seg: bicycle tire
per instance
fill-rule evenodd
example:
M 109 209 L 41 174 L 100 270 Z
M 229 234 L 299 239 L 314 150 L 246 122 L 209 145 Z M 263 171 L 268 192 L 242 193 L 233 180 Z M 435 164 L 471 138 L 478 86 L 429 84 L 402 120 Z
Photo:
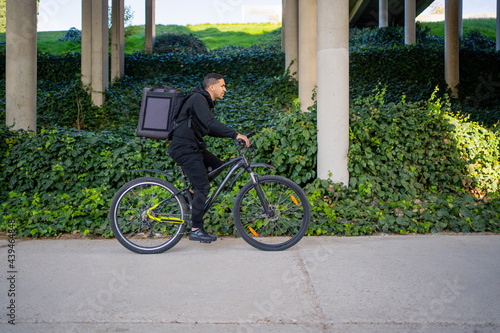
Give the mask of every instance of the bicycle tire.
M 121 187 L 115 195 L 110 206 L 109 219 L 111 228 L 116 239 L 126 248 L 134 252 L 142 254 L 152 254 L 164 252 L 177 244 L 183 236 L 186 227 L 186 223 L 174 223 L 154 221 L 151 216 L 159 211 L 158 215 L 176 218 L 185 221 L 188 215 L 187 205 L 182 195 L 174 195 L 179 192 L 174 185 L 162 179 L 151 177 L 143 177 L 132 180 Z M 170 197 L 173 198 L 163 204 L 148 216 L 148 210 L 156 204 Z
M 310 205 L 304 192 L 296 183 L 284 177 L 273 175 L 258 177 L 258 182 L 271 210 L 271 215 L 266 215 L 254 185 L 251 181 L 242 187 L 236 198 L 233 207 L 233 216 L 235 225 L 242 238 L 250 245 L 260 250 L 269 251 L 279 251 L 287 249 L 298 243 L 307 231 L 310 220 Z

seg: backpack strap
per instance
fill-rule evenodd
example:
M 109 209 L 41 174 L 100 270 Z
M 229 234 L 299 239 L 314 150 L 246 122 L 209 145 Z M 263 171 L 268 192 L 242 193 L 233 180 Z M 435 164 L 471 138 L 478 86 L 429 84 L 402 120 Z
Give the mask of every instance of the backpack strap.
M 182 102 L 182 103 L 180 106 L 180 110 L 179 114 L 176 119 L 177 124 L 179 124 L 187 120 L 188 122 L 187 126 L 189 127 L 187 128 L 191 128 L 192 118 L 193 118 L 193 114 L 187 110 L 185 111 L 187 117 L 186 117 L 183 119 L 179 120 L 179 119 L 181 116 L 183 107 L 190 97 L 194 95 L 197 92 L 191 92 L 187 95 L 186 95 Z

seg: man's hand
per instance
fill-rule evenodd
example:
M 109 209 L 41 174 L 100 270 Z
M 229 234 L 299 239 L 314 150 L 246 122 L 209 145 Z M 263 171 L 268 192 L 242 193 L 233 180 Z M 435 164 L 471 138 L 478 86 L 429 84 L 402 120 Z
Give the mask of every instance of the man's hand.
M 236 140 L 240 140 L 240 139 L 244 141 L 245 142 L 247 147 L 251 146 L 250 145 L 250 142 L 248 138 L 246 137 L 248 136 L 243 135 L 239 133 L 238 132 L 236 139 Z

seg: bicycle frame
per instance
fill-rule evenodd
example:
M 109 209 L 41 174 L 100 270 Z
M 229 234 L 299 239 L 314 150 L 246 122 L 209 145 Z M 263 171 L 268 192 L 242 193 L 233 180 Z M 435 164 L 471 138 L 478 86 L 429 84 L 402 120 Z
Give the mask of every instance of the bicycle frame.
M 244 154 L 240 151 L 240 156 L 233 159 L 223 164 L 223 165 L 209 173 L 209 177 L 218 174 L 222 170 L 227 168 L 232 165 L 233 165 L 222 181 L 209 198 L 208 198 L 204 208 L 204 214 L 206 214 L 220 194 L 224 189 L 230 180 L 232 180 L 229 187 L 232 187 L 241 174 L 245 171 L 248 173 L 253 184 L 257 184 L 258 180 L 258 176 L 253 171 L 253 167 L 262 167 L 274 169 L 274 167 L 265 163 L 255 163 L 249 164 Z M 185 188 L 179 192 L 187 190 L 190 185 L 186 177 L 183 173 Z M 266 214 L 267 212 L 267 203 L 262 202 L 263 206 L 266 207 Z M 259 195 L 262 201 L 263 195 Z M 239 173 L 235 173 L 240 169 Z M 261 190 L 259 186 L 258 191 Z
M 204 208 L 204 213 L 205 215 L 223 190 L 226 185 L 238 169 L 244 168 L 252 173 L 254 173 L 244 156 L 239 156 L 224 164 L 218 168 L 209 173 L 209 177 L 230 166 L 233 165 L 222 181 L 211 196 L 208 198 Z M 232 184 L 236 181 L 237 177 L 234 177 Z
M 253 170 L 254 167 L 261 167 L 274 169 L 274 167 L 265 163 L 249 163 L 245 155 L 239 147 L 238 149 L 240 156 L 237 157 L 225 163 L 208 174 L 209 177 L 216 175 L 221 171 L 231 166 L 231 168 L 219 185 L 207 200 L 204 209 L 204 214 L 206 214 L 225 187 L 231 181 L 230 187 L 232 187 L 241 174 L 246 171 L 248 173 L 253 184 L 258 184 L 258 177 Z M 190 204 L 192 200 L 192 196 L 188 190 L 192 186 L 182 169 L 159 171 L 161 170 L 147 169 L 137 169 L 139 170 L 127 171 L 125 172 L 143 171 L 157 173 L 171 178 L 175 178 L 172 173 L 177 172 L 181 172 L 183 180 L 184 187 L 174 194 L 174 197 L 182 193 L 189 193 L 187 196 L 188 200 L 188 204 Z M 148 216 L 154 220 L 161 222 L 182 223 L 181 220 L 168 218 L 165 220 L 155 217 L 149 214 L 156 208 L 159 207 L 164 203 L 171 199 L 173 197 L 169 197 L 148 210 Z M 262 205 L 265 209 L 265 213 L 269 215 L 269 209 L 261 189 L 260 186 L 256 186 L 256 190 L 261 201 Z

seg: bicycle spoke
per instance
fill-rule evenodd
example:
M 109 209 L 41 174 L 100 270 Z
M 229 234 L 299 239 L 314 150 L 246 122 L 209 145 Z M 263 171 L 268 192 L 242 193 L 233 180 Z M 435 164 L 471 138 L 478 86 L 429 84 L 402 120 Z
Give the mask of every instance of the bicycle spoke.
M 110 221 L 113 232 L 119 241 L 126 247 L 133 251 L 141 253 L 155 253 L 163 251 L 176 244 L 182 236 L 185 228 L 184 223 L 163 221 L 159 222 L 147 216 L 150 209 L 156 205 L 154 209 L 154 216 L 159 216 L 167 219 L 169 218 L 182 219 L 186 211 L 186 207 L 183 199 L 175 198 L 168 200 L 177 190 L 169 183 L 160 179 L 146 177 L 133 180 L 122 187 L 113 200 L 110 212 Z
M 265 250 L 281 250 L 290 247 L 300 240 L 307 228 L 309 221 L 309 205 L 304 193 L 296 184 L 285 178 L 277 176 L 263 176 L 258 180 L 264 196 L 264 200 L 268 205 L 267 210 L 263 207 L 253 184 L 248 184 L 242 189 L 235 202 L 234 211 L 236 225 L 242 237 L 253 246 Z

